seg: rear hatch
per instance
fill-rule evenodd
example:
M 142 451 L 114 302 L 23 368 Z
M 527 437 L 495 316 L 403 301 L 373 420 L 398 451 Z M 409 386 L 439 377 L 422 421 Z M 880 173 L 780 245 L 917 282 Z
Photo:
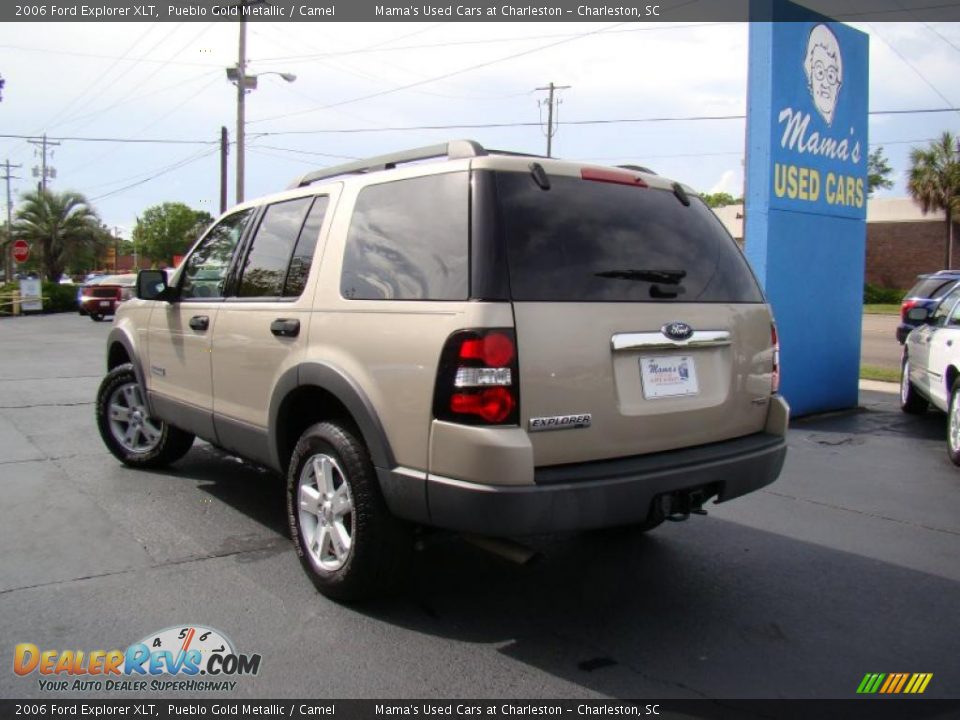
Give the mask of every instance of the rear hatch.
M 506 252 L 518 344 L 521 423 L 528 430 L 537 467 L 635 455 L 705 444 L 763 431 L 771 390 L 773 359 L 770 314 L 754 276 L 732 238 L 702 200 L 659 178 L 622 170 L 572 170 L 565 163 L 556 174 L 545 161 L 546 172 L 495 172 L 501 232 Z

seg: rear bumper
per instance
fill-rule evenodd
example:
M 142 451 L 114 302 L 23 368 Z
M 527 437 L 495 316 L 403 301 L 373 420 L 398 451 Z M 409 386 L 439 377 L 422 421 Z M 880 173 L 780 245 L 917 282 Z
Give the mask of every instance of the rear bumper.
M 79 308 L 81 314 L 95 314 L 114 315 L 118 304 L 117 300 L 109 298 L 85 297 L 80 301 Z
M 489 535 L 525 535 L 633 524 L 647 519 L 655 498 L 663 494 L 709 487 L 718 493 L 718 503 L 737 497 L 771 484 L 781 472 L 786 452 L 786 442 L 784 436 L 760 433 L 755 435 L 705 446 L 635 457 L 546 468 L 536 471 L 534 486 L 490 486 L 431 476 L 426 477 L 426 498 L 430 524 L 454 530 Z

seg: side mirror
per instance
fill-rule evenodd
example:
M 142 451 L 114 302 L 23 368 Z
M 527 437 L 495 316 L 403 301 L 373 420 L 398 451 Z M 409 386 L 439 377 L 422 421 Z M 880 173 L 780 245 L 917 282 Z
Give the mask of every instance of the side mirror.
M 142 270 L 138 272 L 136 287 L 136 295 L 138 299 L 151 300 L 172 300 L 171 288 L 168 287 L 166 273 L 162 270 Z
M 930 312 L 928 308 L 922 307 L 912 307 L 907 312 L 907 319 L 920 323 L 926 323 L 930 317 Z

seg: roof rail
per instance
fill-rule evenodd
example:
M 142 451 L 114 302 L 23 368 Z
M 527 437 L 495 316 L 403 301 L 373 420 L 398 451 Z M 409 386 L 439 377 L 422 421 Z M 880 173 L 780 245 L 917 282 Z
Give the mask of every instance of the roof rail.
M 486 155 L 487 151 L 477 141 L 467 140 L 455 140 L 445 143 L 397 152 L 321 169 L 304 174 L 287 188 L 292 189 L 306 186 L 317 181 L 343 175 L 363 173 L 394 168 L 399 164 L 444 157 L 453 160 Z
M 651 169 L 643 166 L 632 164 L 624 164 L 616 166 L 619 168 L 641 172 L 643 172 L 652 175 L 657 175 L 657 173 Z

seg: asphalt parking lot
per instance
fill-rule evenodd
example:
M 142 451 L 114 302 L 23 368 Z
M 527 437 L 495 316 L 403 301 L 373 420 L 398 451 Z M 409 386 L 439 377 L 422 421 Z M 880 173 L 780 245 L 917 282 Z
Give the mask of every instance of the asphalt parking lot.
M 0 633 L 6 669 L 0 672 L 0 697 L 43 697 L 36 676 L 18 677 L 10 669 L 14 644 L 27 641 L 43 648 L 120 649 L 162 628 L 197 623 L 222 630 L 243 652 L 262 654 L 260 673 L 238 681 L 233 697 L 423 698 L 466 697 L 567 698 L 852 698 L 865 672 L 933 672 L 924 697 L 960 697 L 960 472 L 946 460 L 943 416 L 904 417 L 890 392 L 861 391 L 861 409 L 795 423 L 783 477 L 769 488 L 682 523 L 668 523 L 648 535 L 586 533 L 535 539 L 538 559 L 529 565 L 517 566 L 454 537 L 435 537 L 417 554 L 409 581 L 398 596 L 357 608 L 338 605 L 318 595 L 303 574 L 286 535 L 282 484 L 274 477 L 201 443 L 166 473 L 126 470 L 106 452 L 95 429 L 93 400 L 103 369 L 104 341 L 111 326 L 70 314 L 0 320 L 0 514 Z

